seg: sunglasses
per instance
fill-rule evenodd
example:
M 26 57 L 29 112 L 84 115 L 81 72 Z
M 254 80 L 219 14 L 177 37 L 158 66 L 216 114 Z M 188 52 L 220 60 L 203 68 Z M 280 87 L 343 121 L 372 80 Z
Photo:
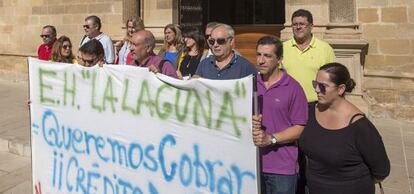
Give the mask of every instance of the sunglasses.
M 218 45 L 222 45 L 226 43 L 228 39 L 232 39 L 230 38 L 221 38 L 215 39 L 211 38 L 207 40 L 210 45 L 213 45 L 217 42 Z
M 47 38 L 51 37 L 51 35 L 40 35 L 41 38 Z
M 206 34 L 205 37 L 206 41 L 207 40 L 210 38 L 211 34 Z
M 67 49 L 71 49 L 73 47 L 70 45 L 63 45 L 62 48 Z
M 318 87 L 321 93 L 325 93 L 326 92 L 326 88 L 329 87 L 333 87 L 335 86 L 330 86 L 324 83 L 319 82 L 315 80 L 313 80 L 312 83 L 314 89 L 316 89 Z

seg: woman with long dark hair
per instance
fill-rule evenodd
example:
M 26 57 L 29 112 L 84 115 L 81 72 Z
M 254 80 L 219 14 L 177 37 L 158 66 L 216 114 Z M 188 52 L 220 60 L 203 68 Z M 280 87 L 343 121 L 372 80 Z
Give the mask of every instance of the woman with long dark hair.
M 183 38 L 184 36 L 185 49 L 184 51 L 178 59 L 178 63 L 177 72 L 179 78 L 188 78 L 195 74 L 196 71 L 201 58 L 205 53 L 204 45 L 205 43 L 205 39 L 201 32 L 196 29 L 189 29 L 188 31 L 184 33 Z
M 71 63 L 76 64 L 77 62 L 73 54 L 72 49 L 72 44 L 70 40 L 67 36 L 61 36 L 61 37 L 57 39 L 53 47 L 51 57 L 50 55 L 50 60 L 56 62 L 67 63 Z

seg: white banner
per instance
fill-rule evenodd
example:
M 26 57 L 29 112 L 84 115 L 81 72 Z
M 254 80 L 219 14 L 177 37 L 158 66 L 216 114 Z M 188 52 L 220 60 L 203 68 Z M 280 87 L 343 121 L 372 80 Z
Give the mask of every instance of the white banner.
M 29 58 L 31 114 L 33 193 L 52 194 L 65 193 L 100 194 L 189 194 L 210 193 L 257 194 L 256 149 L 252 141 L 251 131 L 252 99 L 252 77 L 235 80 L 178 80 L 159 74 L 150 73 L 146 68 L 112 65 L 88 68 L 77 65 L 47 62 Z

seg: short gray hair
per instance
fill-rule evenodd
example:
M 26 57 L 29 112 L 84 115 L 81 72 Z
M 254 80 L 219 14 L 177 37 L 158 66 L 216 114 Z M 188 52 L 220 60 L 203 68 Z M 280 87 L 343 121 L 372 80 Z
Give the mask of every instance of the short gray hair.
M 155 48 L 155 43 L 156 41 L 154 36 L 153 33 L 147 30 L 143 30 L 143 31 L 145 34 L 144 43 L 149 46 L 153 48 Z
M 207 22 L 206 28 L 213 28 L 222 23 L 216 22 L 209 22 L 208 24 Z
M 230 37 L 234 38 L 235 34 L 235 31 L 234 30 L 230 25 L 221 23 L 217 25 L 211 30 L 213 31 L 218 28 L 222 27 L 225 28 L 225 29 L 227 32 L 228 37 Z

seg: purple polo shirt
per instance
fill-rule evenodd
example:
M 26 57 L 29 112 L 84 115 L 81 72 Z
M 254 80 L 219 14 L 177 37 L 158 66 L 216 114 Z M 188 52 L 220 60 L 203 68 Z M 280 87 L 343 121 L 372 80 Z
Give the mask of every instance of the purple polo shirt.
M 286 71 L 282 69 L 282 78 L 268 89 L 266 89 L 261 76 L 257 75 L 257 88 L 258 92 L 260 113 L 262 114 L 262 125 L 268 134 L 269 133 L 279 132 L 284 130 L 293 125 L 304 125 L 307 123 L 308 115 L 308 106 L 305 94 L 299 83 L 286 73 Z M 278 144 L 274 146 L 269 146 L 261 148 L 262 164 L 262 172 L 283 175 L 292 175 L 297 173 L 299 168 L 297 161 L 298 157 L 298 149 L 296 143 L 290 143 L 288 144 Z
M 148 66 L 154 65 L 159 68 L 160 62 L 163 58 L 154 54 L 153 52 L 143 64 L 137 64 L 139 63 L 135 60 L 134 60 L 133 66 L 146 67 L 150 67 Z M 175 78 L 178 78 L 176 71 L 170 61 L 165 61 L 162 68 L 161 73 L 168 76 Z

